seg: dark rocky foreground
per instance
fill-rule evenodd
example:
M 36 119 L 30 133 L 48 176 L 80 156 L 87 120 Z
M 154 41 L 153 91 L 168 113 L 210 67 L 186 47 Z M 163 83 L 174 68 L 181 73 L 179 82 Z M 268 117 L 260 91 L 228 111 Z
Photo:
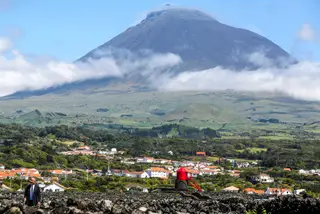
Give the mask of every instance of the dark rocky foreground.
M 43 198 L 42 203 L 39 209 L 32 209 L 24 207 L 23 202 L 23 195 L 19 193 L 0 193 L 0 213 L 10 214 L 15 213 L 50 213 L 54 214 L 93 213 L 127 213 L 138 214 L 146 213 L 150 214 L 161 213 L 174 213 L 178 214 L 187 213 L 197 213 L 201 214 L 210 213 L 245 213 L 251 210 L 257 210 L 257 213 L 262 213 L 262 208 L 266 209 L 267 213 L 305 213 L 310 214 L 315 213 L 320 214 L 320 199 L 305 199 L 294 197 L 288 197 L 268 199 L 256 196 L 251 196 L 233 193 L 225 193 L 209 194 L 210 198 L 199 199 L 184 196 L 178 193 L 128 193 L 124 194 L 111 192 L 109 193 L 81 193 L 57 193 L 43 194 Z

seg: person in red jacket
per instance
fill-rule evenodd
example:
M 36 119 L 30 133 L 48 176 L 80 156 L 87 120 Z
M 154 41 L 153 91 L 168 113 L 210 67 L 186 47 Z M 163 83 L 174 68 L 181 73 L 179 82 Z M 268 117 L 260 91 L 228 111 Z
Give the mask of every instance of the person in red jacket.
M 188 172 L 184 167 L 181 167 L 181 168 L 177 170 L 175 186 L 176 189 L 183 190 L 187 190 L 188 188 L 188 181 L 191 180 L 192 180 L 191 174 L 189 173 Z

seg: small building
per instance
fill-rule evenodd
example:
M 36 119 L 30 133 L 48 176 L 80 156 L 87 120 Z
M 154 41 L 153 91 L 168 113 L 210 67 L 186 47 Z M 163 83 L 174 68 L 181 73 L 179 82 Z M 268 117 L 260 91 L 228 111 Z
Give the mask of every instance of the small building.
M 139 178 L 149 178 L 149 177 L 148 173 L 144 172 L 131 172 L 128 171 L 124 172 L 124 174 L 126 177 Z
M 115 148 L 111 148 L 111 154 L 117 154 L 117 149 Z
M 306 192 L 306 190 L 304 189 L 296 189 L 298 190 L 294 190 L 294 193 L 295 195 L 299 195 Z
M 252 177 L 252 181 L 254 184 L 257 183 L 272 183 L 274 182 L 274 178 L 273 178 L 266 174 L 259 174 L 258 176 L 254 176 Z
M 229 186 L 229 187 L 223 189 L 222 191 L 225 192 L 238 192 L 239 190 L 239 188 L 233 186 Z
M 82 151 L 89 151 L 92 149 L 88 146 L 81 146 L 79 147 L 75 150 Z
M 142 192 L 147 193 L 149 192 L 147 188 L 143 188 Z
M 292 191 L 290 189 L 282 188 L 284 189 L 276 188 L 270 188 L 268 187 L 265 193 L 267 195 L 292 195 Z
M 152 167 L 146 171 L 146 173 L 150 176 L 148 177 L 155 178 L 160 178 L 167 179 L 169 177 L 170 171 L 166 169 L 158 167 Z
M 187 172 L 191 174 L 191 176 L 195 178 L 199 176 L 200 175 L 200 171 L 192 169 L 187 169 Z
M 143 157 L 141 158 L 137 158 L 136 161 L 138 163 L 153 163 L 154 159 L 155 158 L 149 157 Z
M 112 175 L 119 176 L 124 176 L 124 174 L 123 170 L 119 169 L 111 169 L 110 171 Z
M 0 164 L 0 170 L 4 170 L 5 168 L 6 167 L 2 164 Z
M 16 173 L 15 172 L 11 172 L 10 170 L 8 171 L 0 171 L 0 180 L 4 179 L 8 179 L 6 178 L 10 179 L 14 178 L 16 175 Z
M 196 156 L 206 156 L 206 152 L 196 152 Z
M 208 175 L 209 176 L 218 174 L 217 170 L 213 169 L 209 170 L 200 170 L 199 176 L 200 175 Z
M 62 192 L 66 190 L 67 188 L 60 184 L 56 182 L 53 182 L 53 183 L 44 187 L 43 192 Z
M 163 159 L 155 159 L 154 158 L 153 163 L 164 164 L 170 163 L 169 162 L 169 160 Z
M 264 190 L 257 190 L 253 188 L 246 188 L 242 191 L 245 192 L 247 194 L 257 194 L 261 195 L 265 193 Z

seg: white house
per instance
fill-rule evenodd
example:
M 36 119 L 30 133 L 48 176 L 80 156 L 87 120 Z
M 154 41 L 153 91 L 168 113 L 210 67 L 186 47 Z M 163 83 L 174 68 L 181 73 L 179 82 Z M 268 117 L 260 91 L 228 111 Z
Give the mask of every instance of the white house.
M 117 169 L 111 169 L 111 174 L 117 176 L 123 176 L 124 175 L 123 170 Z
M 275 188 L 270 188 L 268 187 L 265 193 L 267 195 L 292 195 L 292 191 L 289 189 L 287 189 L 283 188 L 285 189 Z
M 149 192 L 147 188 L 143 188 L 142 192 L 147 193 Z
M 43 191 L 45 192 L 49 191 L 47 192 L 61 192 L 65 190 L 67 188 L 65 187 L 60 184 L 56 182 L 53 182 L 52 184 L 45 186 Z
M 115 148 L 111 148 L 111 154 L 117 154 L 117 149 Z
M 141 158 L 137 158 L 136 161 L 138 163 L 153 163 L 154 159 L 155 158 L 149 157 L 143 157 Z
M 299 194 L 303 193 L 307 191 L 304 189 L 296 189 L 298 190 L 294 190 L 294 194 L 297 195 L 301 195 Z
M 191 175 L 191 177 L 195 178 L 199 176 L 200 175 L 200 171 L 192 169 L 187 169 L 188 173 L 192 174 Z
M 4 170 L 5 168 L 6 167 L 2 164 L 0 164 L 0 170 Z
M 154 159 L 153 163 L 165 164 L 169 163 L 169 160 L 163 159 Z
M 144 172 L 127 172 L 129 171 L 125 172 L 124 174 L 126 177 L 139 178 L 149 178 L 149 177 L 148 173 Z
M 215 170 L 201 170 L 200 173 L 200 175 L 215 175 L 219 173 Z
M 171 173 L 170 171 L 163 168 L 157 167 L 152 167 L 146 171 L 146 173 L 150 176 L 148 177 L 157 178 L 162 178 L 166 179 L 168 178 L 170 173 Z
M 252 181 L 256 183 L 272 183 L 274 182 L 274 178 L 273 178 L 266 174 L 261 174 L 258 176 L 253 177 Z

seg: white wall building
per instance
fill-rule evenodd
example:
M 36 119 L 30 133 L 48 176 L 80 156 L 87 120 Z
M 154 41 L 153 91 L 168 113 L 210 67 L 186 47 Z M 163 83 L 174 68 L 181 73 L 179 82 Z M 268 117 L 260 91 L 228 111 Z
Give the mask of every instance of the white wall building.
M 46 192 L 48 191 L 51 192 L 49 191 L 54 192 L 63 192 L 66 188 L 60 184 L 56 182 L 53 182 L 52 184 L 45 186 L 43 191 Z
M 298 190 L 294 190 L 294 194 L 299 195 L 302 193 L 306 192 L 306 190 L 304 189 L 296 189 Z
M 157 178 L 163 178 L 167 179 L 168 178 L 170 173 L 171 173 L 170 171 L 163 168 L 157 167 L 152 167 L 146 171 L 146 173 L 150 176 L 148 177 Z
M 127 177 L 138 178 L 148 178 L 150 177 L 147 172 L 126 172 L 123 174 Z
M 273 178 L 266 174 L 261 174 L 258 176 L 253 177 L 253 178 L 252 180 L 257 183 L 272 183 L 274 182 L 274 178 Z
M 141 158 L 137 158 L 136 161 L 138 163 L 153 163 L 154 159 L 155 158 L 149 157 L 143 157 Z
M 267 188 L 266 192 L 264 193 L 267 195 L 292 195 L 292 191 L 289 189 L 272 188 Z

